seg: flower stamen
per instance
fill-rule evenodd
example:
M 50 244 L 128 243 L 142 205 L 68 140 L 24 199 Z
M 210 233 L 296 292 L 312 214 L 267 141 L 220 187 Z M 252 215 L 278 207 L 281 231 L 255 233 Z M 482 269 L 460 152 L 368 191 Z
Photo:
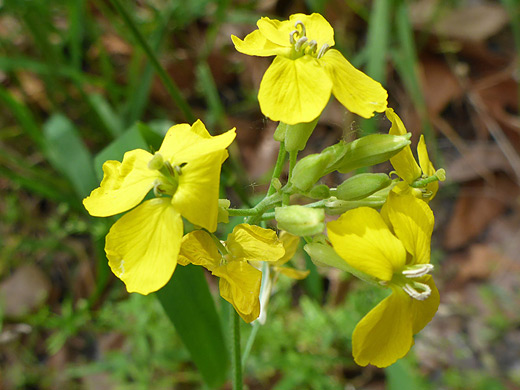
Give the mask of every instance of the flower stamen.
M 323 44 L 319 51 L 317 55 L 318 60 L 319 59 L 325 55 L 325 53 L 329 50 L 330 46 L 326 43 L 324 44 Z
M 299 39 L 298 40 L 295 45 L 295 50 L 298 51 L 303 50 L 308 43 L 307 44 L 308 38 L 305 36 L 304 36 Z
M 315 53 L 317 48 L 317 44 L 316 40 L 310 40 L 308 44 L 308 51 L 312 53 Z
M 301 37 L 305 37 L 306 35 L 306 29 L 303 23 L 304 22 L 298 21 L 295 24 L 295 28 L 298 30 L 299 25 L 300 26 L 302 31 L 301 32 L 301 33 L 298 31 L 301 36 Z
M 426 284 L 417 282 L 413 282 L 412 285 L 408 284 L 409 283 L 406 284 L 402 287 L 405 292 L 411 297 L 420 301 L 423 301 L 430 297 L 431 293 L 431 288 Z M 420 292 L 416 290 L 418 290 L 423 290 Z
M 417 265 L 410 266 L 402 272 L 403 275 L 408 278 L 415 278 L 423 276 L 431 272 L 434 268 L 435 267 L 431 264 L 415 264 Z

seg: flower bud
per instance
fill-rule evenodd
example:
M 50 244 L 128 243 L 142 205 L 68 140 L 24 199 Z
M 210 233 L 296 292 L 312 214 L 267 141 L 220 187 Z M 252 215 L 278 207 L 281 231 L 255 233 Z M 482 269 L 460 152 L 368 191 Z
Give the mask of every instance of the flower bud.
M 343 213 L 349 210 L 360 207 L 369 207 L 377 209 L 383 206 L 387 199 L 389 193 L 394 186 L 395 185 L 390 185 L 376 192 L 371 195 L 359 200 L 341 200 L 333 196 L 325 202 L 325 210 L 328 215 L 338 215 Z
M 317 209 L 296 205 L 280 207 L 275 208 L 275 218 L 278 224 L 278 228 L 286 231 L 294 235 L 301 236 L 308 236 L 317 234 L 322 232 L 325 227 L 324 220 L 325 214 L 323 209 Z
M 329 198 L 330 196 L 330 189 L 326 185 L 322 184 L 314 186 L 308 193 L 306 193 L 307 196 L 313 199 L 322 199 Z
M 400 151 L 406 146 L 410 144 L 411 132 L 404 135 L 374 134 L 363 137 L 349 143 L 343 144 L 343 151 L 339 150 L 334 150 L 337 159 L 326 169 L 330 172 L 337 170 L 341 173 L 346 173 L 356 169 L 374 165 L 388 160 Z M 336 146 L 342 143 L 333 146 L 338 149 L 342 149 Z
M 304 149 L 309 138 L 317 124 L 319 118 L 317 118 L 311 122 L 305 123 L 299 123 L 292 125 L 286 125 L 285 136 L 285 147 L 288 152 L 295 151 L 300 151 Z
M 298 161 L 293 170 L 290 182 L 301 191 L 305 192 L 309 190 L 320 178 L 326 174 L 326 168 L 330 163 L 331 155 L 322 153 L 318 154 L 312 154 L 305 157 Z
M 338 199 L 346 201 L 352 201 L 365 198 L 382 189 L 390 185 L 392 181 L 385 173 L 362 173 L 354 176 L 341 183 L 333 193 Z

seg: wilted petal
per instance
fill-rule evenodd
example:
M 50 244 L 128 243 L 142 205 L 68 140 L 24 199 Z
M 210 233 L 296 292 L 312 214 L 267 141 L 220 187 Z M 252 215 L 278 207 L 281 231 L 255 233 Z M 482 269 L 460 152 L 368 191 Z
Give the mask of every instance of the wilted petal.
M 380 83 L 374 80 L 350 64 L 340 52 L 334 49 L 330 49 L 326 53 L 319 61 L 325 68 L 333 84 L 332 92 L 337 99 L 350 111 L 363 117 L 368 118 L 372 117 L 375 112 L 383 112 L 387 106 L 387 92 Z
M 261 272 L 250 265 L 246 262 L 240 261 L 233 261 L 216 269 L 213 274 L 220 277 L 219 288 L 221 296 L 233 305 L 238 314 L 248 323 L 258 318 L 260 311 L 260 305 L 259 298 L 262 274 Z
M 300 237 L 292 234 L 285 231 L 281 231 L 279 235 L 279 239 L 282 243 L 285 250 L 285 255 L 272 265 L 280 266 L 286 263 L 292 259 L 296 252 L 298 248 L 300 241 Z
M 303 271 L 299 270 L 289 267 L 278 267 L 278 266 L 274 269 L 278 272 L 290 278 L 297 280 L 301 280 L 305 278 L 309 275 L 310 271 L 308 270 Z
M 315 58 L 307 55 L 294 60 L 278 55 L 265 73 L 260 86 L 258 98 L 262 113 L 274 121 L 281 121 L 288 124 L 293 124 L 312 121 L 320 115 L 329 100 L 332 88 L 332 83 L 328 75 Z
M 221 256 L 213 240 L 209 234 L 202 230 L 196 230 L 184 236 L 182 240 L 178 263 L 182 265 L 186 265 L 189 263 L 202 266 L 211 271 L 220 264 Z
M 175 269 L 183 232 L 183 224 L 180 214 L 172 207 L 168 198 L 156 198 L 145 202 L 138 207 L 122 216 L 111 228 L 106 238 L 105 250 L 109 261 L 109 265 L 115 275 L 125 283 L 128 292 L 137 292 L 145 295 L 158 290 L 168 282 Z
M 154 186 L 154 182 L 161 176 L 159 172 L 148 168 L 148 163 L 153 156 L 148 152 L 141 149 L 137 149 L 125 153 L 122 162 L 110 160 L 103 164 L 104 177 L 99 187 L 93 190 L 89 196 L 83 200 L 83 204 L 89 213 L 94 216 L 103 217 L 114 215 L 129 210 L 138 204 Z
M 402 268 L 405 263 L 406 257 L 405 249 L 402 244 L 391 232 L 378 212 L 368 207 L 362 207 L 345 212 L 338 220 L 327 223 L 328 236 L 334 249 L 349 265 L 358 270 L 383 281 L 390 281 L 394 272 Z
M 227 248 L 235 259 L 243 261 L 266 261 L 273 262 L 278 260 L 284 256 L 285 252 L 284 246 L 272 229 L 265 229 L 255 225 L 241 224 L 235 227 L 232 233 L 228 235 L 226 242 Z

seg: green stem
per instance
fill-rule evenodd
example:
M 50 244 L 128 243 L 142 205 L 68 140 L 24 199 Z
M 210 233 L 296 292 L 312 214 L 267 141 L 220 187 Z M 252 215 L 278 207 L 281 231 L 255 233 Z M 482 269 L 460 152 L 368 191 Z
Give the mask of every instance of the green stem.
M 274 194 L 266 197 L 253 208 L 256 209 L 256 214 L 250 216 L 246 219 L 246 223 L 250 224 L 254 224 L 259 221 L 264 213 L 269 209 L 274 207 L 281 202 L 282 196 L 279 192 Z
M 256 338 L 256 336 L 261 325 L 259 321 L 258 320 L 253 323 L 252 330 L 246 344 L 242 357 L 242 365 L 245 366 L 245 364 L 248 358 L 253 345 Z
M 231 312 L 231 320 L 232 324 L 231 331 L 231 354 L 232 372 L 232 376 L 233 390 L 243 390 L 242 375 L 241 353 L 240 346 L 240 318 L 238 314 L 233 307 L 230 312 Z
M 126 10 L 121 4 L 119 0 L 111 0 L 111 2 L 123 19 L 125 23 L 148 57 L 152 65 L 155 69 L 158 75 L 164 84 L 165 87 L 172 98 L 182 112 L 185 118 L 188 122 L 193 123 L 196 119 L 189 105 L 182 95 L 178 87 L 168 74 L 160 64 L 156 56 L 142 35 Z
M 280 144 L 278 156 L 273 172 L 270 186 L 267 193 L 267 197 L 275 193 L 276 189 L 273 183 L 274 180 L 279 178 L 281 174 L 285 161 L 286 153 L 285 146 L 284 142 L 280 142 Z

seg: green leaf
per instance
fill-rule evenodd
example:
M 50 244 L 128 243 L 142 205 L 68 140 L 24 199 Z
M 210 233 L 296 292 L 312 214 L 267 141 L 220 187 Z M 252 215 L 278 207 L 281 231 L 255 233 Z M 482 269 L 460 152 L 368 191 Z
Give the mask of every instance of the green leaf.
M 149 151 L 158 150 L 160 146 L 164 136 L 159 130 L 144 123 L 136 123 L 126 131 L 118 138 L 112 142 L 95 156 L 94 161 L 95 170 L 98 181 L 101 181 L 103 174 L 102 166 L 105 161 L 110 160 L 122 161 L 124 154 L 128 151 L 140 148 Z
M 114 111 L 108 102 L 103 95 L 95 93 L 86 95 L 89 103 L 98 116 L 104 126 L 114 138 L 122 134 L 123 129 L 123 125 L 121 120 Z
M 403 359 L 384 369 L 387 379 L 387 390 L 423 390 L 428 389 L 427 385 L 421 381 L 420 375 L 413 366 L 408 359 Z
M 187 266 L 177 266 L 173 276 L 169 283 L 160 290 L 156 294 L 166 313 L 174 325 L 183 342 L 189 351 L 194 362 L 207 385 L 214 388 L 223 384 L 227 377 L 229 363 L 228 354 L 226 347 L 219 317 L 216 310 L 214 302 L 209 290 L 202 268 L 189 265 Z
M 105 161 L 112 160 L 122 161 L 124 154 L 128 151 L 139 148 L 148 150 L 148 145 L 138 128 L 137 125 L 134 125 L 95 156 L 94 161 L 94 165 L 97 178 L 101 181 L 103 174 L 102 166 Z
M 93 169 L 92 158 L 90 153 L 84 144 L 74 124 L 67 118 L 60 114 L 54 114 L 44 125 L 43 129 L 47 153 L 50 162 L 54 168 L 66 176 L 72 184 L 78 196 L 82 198 L 88 195 L 97 184 L 96 176 Z

